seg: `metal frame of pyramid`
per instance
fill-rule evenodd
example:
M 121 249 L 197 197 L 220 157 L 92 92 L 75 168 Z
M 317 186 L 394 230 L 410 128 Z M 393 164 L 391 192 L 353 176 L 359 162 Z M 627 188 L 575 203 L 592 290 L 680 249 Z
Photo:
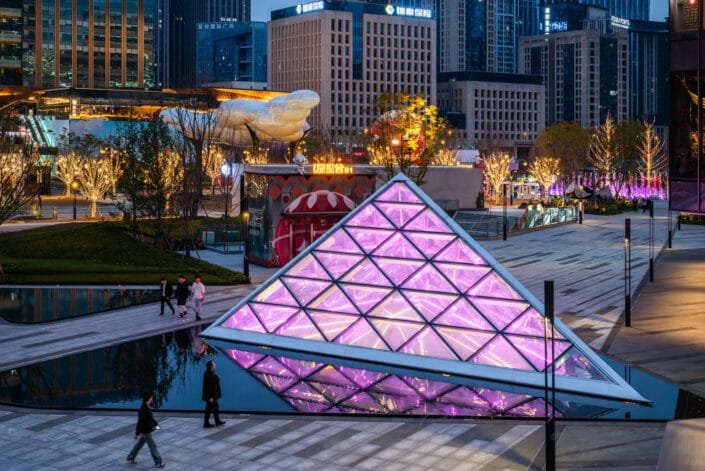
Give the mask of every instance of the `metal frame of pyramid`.
M 561 321 L 556 318 L 555 359 L 544 359 L 544 326 L 543 305 L 409 179 L 400 173 L 203 332 L 202 336 L 242 343 L 364 361 L 469 378 L 477 378 L 533 387 L 543 387 L 546 367 L 556 368 L 556 390 L 611 399 L 645 403 L 649 402 L 627 383 Z

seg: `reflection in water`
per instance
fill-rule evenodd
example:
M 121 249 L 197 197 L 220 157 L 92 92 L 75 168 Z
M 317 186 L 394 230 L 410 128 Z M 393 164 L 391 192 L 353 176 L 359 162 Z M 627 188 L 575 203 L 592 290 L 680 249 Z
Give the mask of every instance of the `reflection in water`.
M 206 342 L 199 335 L 202 329 L 197 326 L 110 347 L 103 348 L 0 373 L 0 403 L 58 408 L 138 409 L 142 391 L 147 389 L 155 391 L 155 405 L 162 410 L 202 410 L 201 391 L 203 374 L 207 360 L 217 360 L 223 394 L 220 404 L 222 411 L 262 413 L 369 414 L 465 417 L 512 417 L 539 418 L 544 416 L 543 391 L 493 382 L 464 379 L 410 369 L 388 368 L 359 361 L 337 360 L 310 354 L 284 352 L 217 341 Z M 633 368 L 628 376 L 632 385 L 639 391 L 648 391 L 655 402 L 651 408 L 573 395 L 557 394 L 556 416 L 567 418 L 620 418 L 669 420 L 705 416 L 705 401 Z M 605 358 L 617 372 L 625 366 L 610 358 Z
M 158 301 L 159 297 L 159 291 L 154 289 L 67 288 L 55 287 L 43 288 L 0 288 L 0 316 L 9 322 L 28 323 L 43 322 L 94 313 L 117 308 Z

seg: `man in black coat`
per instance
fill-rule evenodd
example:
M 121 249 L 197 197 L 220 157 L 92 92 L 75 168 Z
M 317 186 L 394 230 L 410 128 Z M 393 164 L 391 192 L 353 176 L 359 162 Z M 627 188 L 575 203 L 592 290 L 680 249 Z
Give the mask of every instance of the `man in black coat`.
M 206 370 L 204 374 L 203 384 L 202 399 L 206 404 L 205 409 L 204 428 L 209 428 L 214 426 L 209 421 L 211 413 L 213 413 L 216 426 L 220 426 L 225 425 L 225 422 L 220 420 L 218 399 L 222 397 L 220 385 L 220 376 L 215 373 L 216 365 L 214 361 L 208 361 L 206 365 Z
M 179 274 L 175 291 L 175 295 L 177 302 L 177 308 L 179 311 L 179 317 L 185 317 L 187 309 L 186 305 L 188 298 L 190 294 L 189 287 L 184 276 Z
M 156 467 L 163 468 L 164 464 L 152 436 L 154 430 L 159 428 L 158 423 L 154 418 L 152 413 L 151 406 L 153 399 L 153 393 L 146 391 L 143 395 L 143 401 L 138 413 L 138 419 L 134 439 L 139 439 L 130 452 L 127 457 L 128 464 L 136 464 L 136 456 L 144 444 L 147 443 Z
M 170 301 L 173 294 L 173 288 L 171 284 L 163 276 L 160 281 L 159 290 L 160 288 L 160 304 L 161 308 L 160 311 L 160 315 L 164 315 L 164 311 L 165 303 L 170 308 L 173 314 L 175 314 L 175 310 Z

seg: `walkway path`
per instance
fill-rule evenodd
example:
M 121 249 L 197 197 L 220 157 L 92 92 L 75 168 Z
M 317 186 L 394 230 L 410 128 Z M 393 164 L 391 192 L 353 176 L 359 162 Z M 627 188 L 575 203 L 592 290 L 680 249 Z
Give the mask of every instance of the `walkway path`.
M 156 414 L 162 429 L 154 434 L 167 468 L 181 471 L 210 469 L 219 470 L 305 470 L 376 469 L 409 471 L 431 469 L 478 471 L 542 469 L 544 430 L 537 422 L 400 419 L 372 419 L 338 418 L 226 416 L 227 426 L 215 429 L 202 429 L 202 419 L 191 414 Z M 135 419 L 132 415 L 91 412 L 27 413 L 23 410 L 0 410 L 0 460 L 4 471 L 75 469 L 147 469 L 153 465 L 146 446 L 140 453 L 137 466 L 128 466 L 124 460 L 132 444 Z M 559 423 L 557 427 L 558 468 L 563 469 L 603 469 L 630 471 L 654 469 L 664 425 L 660 424 Z
M 705 397 L 705 279 L 705 226 L 683 226 L 684 230 L 673 250 L 667 251 L 657 267 L 655 281 L 646 285 L 632 314 L 632 328 L 622 327 L 612 343 L 609 353 L 640 368 L 665 378 L 683 388 Z

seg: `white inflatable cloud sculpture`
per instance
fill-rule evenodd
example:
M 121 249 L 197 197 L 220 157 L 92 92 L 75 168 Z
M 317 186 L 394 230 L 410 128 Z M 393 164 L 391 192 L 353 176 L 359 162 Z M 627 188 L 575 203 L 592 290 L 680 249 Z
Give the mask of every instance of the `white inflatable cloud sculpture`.
M 298 90 L 291 93 L 273 98 L 268 101 L 262 101 L 242 99 L 235 99 L 222 102 L 216 112 L 206 115 L 199 121 L 194 111 L 170 107 L 159 114 L 165 122 L 185 131 L 186 137 L 194 138 L 185 123 L 193 123 L 193 127 L 200 127 L 209 119 L 213 119 L 215 127 L 212 134 L 218 142 L 238 146 L 252 145 L 252 139 L 248 127 L 254 132 L 260 141 L 269 141 L 292 142 L 301 138 L 310 127 L 306 121 L 312 109 L 320 103 L 320 97 L 316 92 L 309 90 Z

